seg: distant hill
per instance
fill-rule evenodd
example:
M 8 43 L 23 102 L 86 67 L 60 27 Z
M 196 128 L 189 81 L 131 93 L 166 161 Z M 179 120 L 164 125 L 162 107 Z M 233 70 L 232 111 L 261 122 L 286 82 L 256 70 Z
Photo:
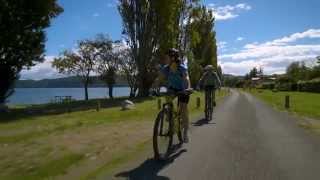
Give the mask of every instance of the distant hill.
M 229 87 L 237 87 L 241 82 L 244 78 L 244 76 L 238 76 L 229 74 L 225 74 L 224 73 L 222 82 L 224 86 Z
M 244 76 L 238 75 L 227 74 L 223 74 L 223 78 L 241 78 L 239 79 L 244 78 Z
M 84 86 L 83 85 L 80 78 L 75 76 L 70 77 L 53 79 L 33 80 L 18 80 L 15 85 L 16 88 L 81 88 Z M 228 86 L 229 85 L 236 83 L 236 81 L 243 79 L 243 76 L 236 76 L 228 74 L 224 74 L 223 76 L 224 84 Z M 91 87 L 106 87 L 106 84 L 97 77 L 98 76 L 94 76 L 90 78 L 92 78 L 92 83 L 88 86 Z M 117 82 L 115 86 L 121 87 L 126 86 L 128 86 L 126 79 L 124 76 L 119 76 L 116 78 L 116 82 Z
M 75 76 L 63 78 L 53 79 L 33 80 L 20 80 L 16 81 L 15 86 L 17 88 L 81 88 L 83 87 L 83 83 L 82 83 L 80 78 Z M 92 83 L 88 86 L 91 87 L 106 87 L 106 84 L 102 81 L 96 76 L 92 77 L 91 76 L 92 79 Z M 116 78 L 116 82 L 117 82 L 115 86 L 128 86 L 125 77 L 120 76 Z

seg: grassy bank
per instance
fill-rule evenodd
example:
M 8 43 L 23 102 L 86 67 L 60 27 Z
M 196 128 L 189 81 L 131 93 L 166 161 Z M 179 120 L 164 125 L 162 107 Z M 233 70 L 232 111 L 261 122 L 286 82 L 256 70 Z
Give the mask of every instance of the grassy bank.
M 266 102 L 274 107 L 279 110 L 285 110 L 303 117 L 312 118 L 312 119 L 307 120 L 307 123 L 301 123 L 300 125 L 306 128 L 311 129 L 316 129 L 316 130 L 320 129 L 320 94 L 318 93 L 291 92 L 275 92 L 268 90 L 256 90 L 252 89 L 254 90 L 246 91 L 252 94 Z M 290 108 L 288 109 L 285 108 L 285 96 L 286 96 L 289 95 L 290 99 Z
M 0 179 L 42 179 L 59 176 L 64 177 L 64 179 L 78 179 L 102 167 L 112 167 L 113 162 L 119 163 L 118 160 L 123 159 L 121 154 L 125 154 L 125 149 L 129 152 L 138 145 L 148 141 L 151 137 L 153 121 L 158 111 L 157 102 L 157 98 L 148 98 L 132 100 L 136 103 L 136 108 L 128 111 L 121 111 L 119 105 L 120 100 L 116 98 L 112 106 L 106 102 L 102 102 L 102 107 L 99 112 L 94 107 L 75 111 L 76 108 L 80 108 L 87 105 L 80 101 L 78 105 L 74 102 L 73 107 L 73 111 L 69 113 L 49 114 L 45 113 L 19 114 L 7 114 L 1 117 L 0 130 Z M 199 116 L 203 111 L 200 109 L 196 108 L 196 98 L 201 96 L 203 104 L 203 93 L 194 93 L 191 98 L 189 107 L 191 116 Z M 50 107 L 47 111 L 55 111 L 55 107 Z M 226 94 L 223 90 L 218 96 L 223 96 Z

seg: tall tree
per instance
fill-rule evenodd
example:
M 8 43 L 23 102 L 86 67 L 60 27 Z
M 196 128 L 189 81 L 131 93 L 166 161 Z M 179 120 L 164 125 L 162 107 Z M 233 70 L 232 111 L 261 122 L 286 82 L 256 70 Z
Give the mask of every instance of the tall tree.
M 193 55 L 189 55 L 188 58 L 188 73 L 190 74 L 190 78 L 191 86 L 194 88 L 196 88 L 198 84 L 200 78 L 203 72 L 203 68 L 201 66 L 192 56 Z
M 88 86 L 90 82 L 90 76 L 93 71 L 94 71 L 97 61 L 99 54 L 95 46 L 95 42 L 91 40 L 83 40 L 78 42 L 78 50 L 75 52 L 71 51 L 67 51 L 67 50 L 62 53 L 60 57 L 55 58 L 52 64 L 52 66 L 56 68 L 60 73 L 62 73 L 70 75 L 75 75 L 81 78 L 82 81 L 84 85 L 85 95 L 85 100 L 88 100 Z
M 163 0 L 159 1 L 149 0 L 119 0 L 119 7 L 118 7 L 123 23 L 123 33 L 127 39 L 131 52 L 132 58 L 137 65 L 138 73 L 138 96 L 146 96 L 149 94 L 149 90 L 157 74 L 157 65 L 158 63 L 157 58 L 161 57 L 166 50 L 173 47 L 180 48 L 181 21 L 181 15 L 187 0 Z
M 133 60 L 131 55 L 129 54 L 131 53 L 130 49 L 126 48 L 120 50 L 118 58 L 120 67 L 120 71 L 126 76 L 127 81 L 130 88 L 130 96 L 131 98 L 136 96 L 136 94 L 138 86 L 138 70 L 136 64 Z
M 119 0 L 119 4 L 118 8 L 123 22 L 123 33 L 127 39 L 127 42 L 132 52 L 132 58 L 135 62 L 137 66 L 138 70 L 138 85 L 139 89 L 138 96 L 149 96 L 149 90 L 157 74 L 156 71 L 156 65 L 157 63 L 154 55 L 157 49 L 158 37 L 155 24 L 156 24 L 156 19 L 155 6 L 157 1 L 147 0 Z
M 178 38 L 178 47 L 180 51 L 184 53 L 190 50 L 190 34 L 188 33 L 190 25 L 190 24 L 193 20 L 192 14 L 193 12 L 199 5 L 200 0 L 181 0 L 181 6 L 178 13 L 179 25 L 179 30 L 180 32 Z M 186 54 L 185 54 L 186 56 L 188 55 Z
M 217 73 L 221 82 L 223 82 L 224 81 L 223 76 L 223 72 L 221 67 L 220 64 L 217 68 Z
M 286 73 L 288 76 L 289 77 L 296 82 L 300 80 L 308 80 L 309 76 L 309 70 L 306 66 L 304 62 L 293 62 L 287 67 L 286 72 Z
M 98 54 L 97 71 L 100 75 L 100 77 L 108 86 L 109 97 L 112 99 L 113 97 L 113 87 L 116 82 L 116 78 L 118 67 L 117 57 L 116 53 L 113 48 L 114 44 L 112 40 L 107 36 L 102 34 L 99 34 L 94 41 L 94 45 Z
M 193 58 L 197 59 L 202 66 L 211 65 L 213 65 L 216 69 L 217 67 L 217 51 L 215 35 L 214 28 L 214 22 L 215 22 L 213 14 L 211 10 L 209 10 L 204 6 L 200 7 L 198 7 L 193 9 L 192 18 L 193 20 L 191 24 L 189 29 L 191 36 L 191 48 L 193 53 L 195 57 Z
M 189 64 L 190 70 L 189 69 L 190 76 L 194 76 L 191 81 L 194 86 L 197 82 L 200 77 L 198 71 L 192 71 L 192 69 L 200 69 L 192 66 L 199 66 L 199 64 L 202 68 L 208 65 L 213 65 L 217 70 L 217 49 L 215 36 L 216 36 L 214 29 L 214 22 L 215 22 L 212 11 L 207 9 L 205 6 L 199 6 L 192 9 L 191 17 L 192 21 L 188 27 L 188 33 L 190 37 L 189 39 L 190 43 L 190 52 L 192 52 L 193 64 Z
M 262 67 L 259 67 L 258 74 L 259 77 L 263 78 L 264 72 Z
M 61 13 L 64 10 L 57 4 L 56 0 L 35 0 L 31 2 L 22 0 L 0 0 L 0 75 L 0 104 L 4 104 L 6 99 L 14 92 L 13 89 L 14 82 L 19 78 L 20 71 L 24 68 L 29 68 L 38 62 L 42 62 L 44 59 L 44 49 L 46 37 L 44 29 L 50 26 L 50 21 Z
M 157 41 L 158 47 L 157 56 L 160 57 L 170 48 L 175 47 L 177 48 L 179 45 L 179 33 L 180 35 L 179 19 L 181 10 L 184 5 L 182 0 L 163 0 L 159 1 L 155 1 L 154 12 L 155 10 L 155 17 L 156 17 L 155 21 L 156 33 L 158 37 L 158 43 Z
M 250 79 L 258 76 L 258 69 L 255 67 L 251 69 L 249 73 L 249 75 Z

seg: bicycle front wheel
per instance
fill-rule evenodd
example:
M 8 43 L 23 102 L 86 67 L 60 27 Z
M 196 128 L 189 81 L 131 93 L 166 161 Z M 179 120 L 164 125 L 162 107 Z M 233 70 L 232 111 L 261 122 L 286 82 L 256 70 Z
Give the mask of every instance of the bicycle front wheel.
M 154 158 L 158 160 L 165 159 L 169 156 L 171 147 L 172 146 L 173 136 L 173 135 L 172 113 L 171 108 L 164 108 L 158 115 L 154 125 L 153 140 Z

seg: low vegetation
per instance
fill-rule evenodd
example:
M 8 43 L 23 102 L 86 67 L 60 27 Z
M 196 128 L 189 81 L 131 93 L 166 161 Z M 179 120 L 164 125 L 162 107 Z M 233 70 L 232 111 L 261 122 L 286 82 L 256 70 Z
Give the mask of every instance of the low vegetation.
M 125 161 L 130 155 L 126 154 L 135 152 L 135 148 L 150 140 L 152 132 L 153 121 L 158 111 L 157 98 L 150 98 L 146 99 L 137 99 L 135 109 L 127 111 L 121 111 L 119 106 L 115 105 L 114 107 L 102 108 L 98 111 L 95 109 L 90 109 L 59 114 L 35 114 L 27 116 L 19 116 L 9 120 L 4 119 L 0 124 L 0 171 L 1 169 L 0 179 L 42 179 L 59 176 L 69 179 L 78 179 L 91 174 L 99 169 L 106 167 L 114 167 L 113 163 L 117 163 Z M 192 118 L 198 116 L 204 111 L 196 107 L 196 97 L 201 97 L 203 102 L 203 93 L 195 93 L 192 96 L 189 106 Z M 217 95 L 220 97 L 226 95 L 226 91 L 222 91 Z M 80 106 L 84 106 L 84 102 L 80 101 Z
M 280 110 L 288 110 L 288 111 L 304 117 L 307 117 L 306 122 L 301 122 L 301 124 L 300 125 L 306 128 L 320 130 L 320 110 L 319 112 L 320 106 L 320 94 L 318 93 L 295 92 L 276 92 L 269 90 L 257 90 L 254 89 L 250 90 L 249 92 L 276 108 Z M 285 109 L 285 96 L 286 96 L 289 95 L 290 99 L 290 107 L 289 109 Z

